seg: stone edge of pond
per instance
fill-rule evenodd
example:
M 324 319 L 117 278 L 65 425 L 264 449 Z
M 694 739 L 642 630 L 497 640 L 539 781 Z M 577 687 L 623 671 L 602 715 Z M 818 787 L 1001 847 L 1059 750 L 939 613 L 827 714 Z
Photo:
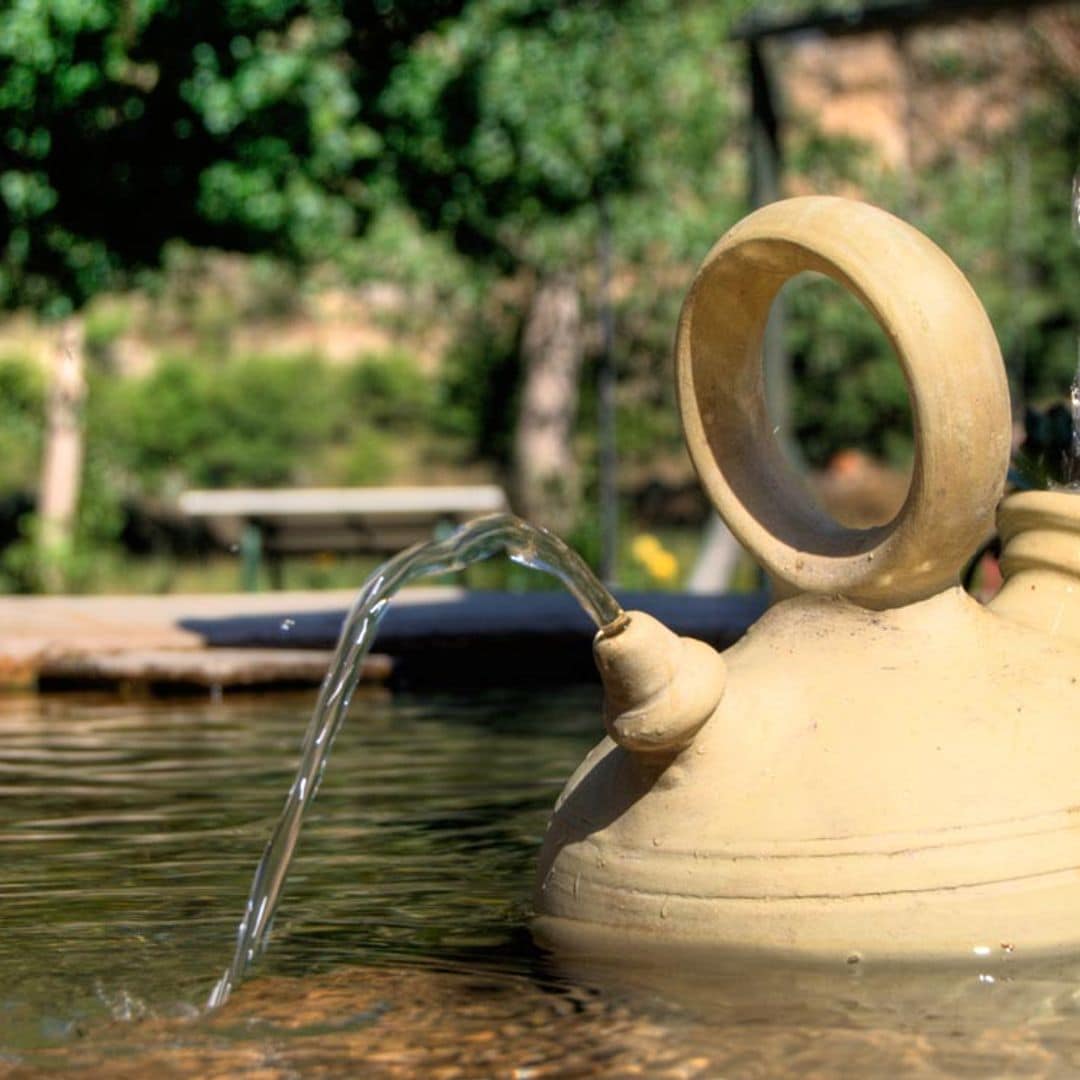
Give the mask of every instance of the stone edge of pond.
M 336 591 L 148 597 L 0 597 L 0 687 L 11 689 L 101 689 L 173 693 L 310 686 L 322 681 L 353 593 Z M 595 680 L 590 644 L 593 628 L 574 599 L 562 592 L 519 593 L 468 591 L 452 587 L 427 587 L 404 591 L 389 608 L 362 676 L 363 683 L 401 686 L 548 685 Z M 680 634 L 701 638 L 722 649 L 736 640 L 767 606 L 764 595 L 710 595 L 624 591 L 617 596 L 625 608 L 646 611 Z

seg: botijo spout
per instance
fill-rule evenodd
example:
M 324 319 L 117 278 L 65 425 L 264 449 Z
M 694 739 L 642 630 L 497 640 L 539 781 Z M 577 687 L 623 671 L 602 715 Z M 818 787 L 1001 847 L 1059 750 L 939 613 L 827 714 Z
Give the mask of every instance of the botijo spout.
M 605 692 L 604 723 L 609 736 L 623 748 L 644 755 L 671 755 L 686 748 L 715 711 L 723 695 L 725 680 L 724 660 L 713 648 L 698 640 L 677 636 L 648 614 L 637 611 L 628 613 L 613 626 L 603 628 L 594 638 L 594 654 Z

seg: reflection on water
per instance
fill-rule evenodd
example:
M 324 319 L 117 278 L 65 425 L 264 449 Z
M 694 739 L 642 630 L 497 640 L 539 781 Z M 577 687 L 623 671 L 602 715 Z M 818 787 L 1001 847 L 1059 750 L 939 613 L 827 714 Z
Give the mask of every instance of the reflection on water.
M 175 1011 L 202 1004 L 233 943 L 236 908 L 247 891 L 251 866 L 279 810 L 311 704 L 309 695 L 221 704 L 73 703 L 67 699 L 0 706 L 0 1045 L 30 1046 L 75 1033 L 82 1021 L 114 1012 Z M 461 953 L 483 952 L 493 964 L 522 962 L 513 955 L 523 923 L 521 909 L 531 885 L 531 866 L 554 794 L 598 729 L 596 698 L 578 693 L 547 703 L 504 694 L 470 699 L 367 699 L 356 706 L 356 724 L 343 734 L 285 895 L 272 949 L 261 971 L 306 972 L 338 962 L 407 957 L 416 962 L 454 962 Z
M 926 974 L 867 969 L 820 971 L 735 962 L 696 973 L 683 961 L 658 971 L 546 956 L 532 946 L 524 925 L 534 857 L 554 795 L 598 732 L 598 700 L 588 692 L 542 698 L 511 694 L 367 700 L 341 738 L 285 893 L 272 950 L 228 1006 L 208 1018 L 198 1008 L 231 949 L 237 901 L 246 891 L 251 862 L 278 810 L 310 704 L 307 695 L 218 704 L 32 700 L 0 704 L 0 1075 L 22 1076 L 56 1068 L 88 1075 L 295 1076 L 853 1075 L 968 1075 L 1068 1075 L 1080 1067 L 1080 963 L 1031 965 L 1005 952 L 966 970 Z

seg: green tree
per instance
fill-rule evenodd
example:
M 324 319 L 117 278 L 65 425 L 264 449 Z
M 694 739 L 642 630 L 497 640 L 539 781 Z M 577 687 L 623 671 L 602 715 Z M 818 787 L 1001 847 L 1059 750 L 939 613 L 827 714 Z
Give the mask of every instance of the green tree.
M 0 308 L 28 307 L 44 317 L 75 317 L 96 294 L 128 283 L 139 270 L 157 268 L 171 242 L 280 256 L 300 265 L 328 257 L 361 231 L 386 190 L 373 180 L 379 164 L 380 138 L 364 117 L 372 86 L 382 86 L 397 43 L 406 43 L 454 5 L 340 0 L 152 0 L 13 0 L 0 8 Z
M 458 16 L 416 41 L 393 71 L 379 105 L 386 118 L 382 131 L 397 185 L 428 226 L 448 232 L 460 251 L 502 274 L 515 274 L 531 283 L 519 341 L 521 382 L 514 447 L 518 499 L 526 512 L 564 528 L 573 517 L 577 483 L 571 444 L 583 352 L 582 278 L 594 260 L 602 212 L 629 234 L 666 198 L 711 185 L 706 174 L 716 166 L 730 117 L 725 96 L 717 93 L 716 67 L 730 19 L 744 4 L 663 3 L 655 0 L 581 4 L 546 0 L 471 0 Z
M 854 186 L 867 199 L 904 217 L 938 243 L 967 275 L 992 320 L 1009 373 L 1019 420 L 1024 403 L 1044 404 L 1065 394 L 1076 367 L 1076 335 L 1080 320 L 1080 247 L 1070 227 L 1070 187 L 1080 154 L 1080 90 L 1070 66 L 1029 27 L 1024 49 L 1031 54 L 1024 82 L 1016 86 L 1007 68 L 987 70 L 964 54 L 937 54 L 924 43 L 913 57 L 913 93 L 932 97 L 938 111 L 946 111 L 958 93 L 990 94 L 992 88 L 1014 87 L 1010 122 L 1004 129 L 970 127 L 961 138 L 944 138 L 934 123 L 936 110 L 918 111 L 912 134 L 917 168 L 892 172 L 863 143 L 822 134 L 811 115 L 796 118 L 787 145 L 789 170 L 822 191 Z M 805 456 L 813 465 L 824 465 L 836 450 L 856 445 L 901 464 L 911 460 L 911 410 L 891 345 L 870 315 L 834 284 L 820 279 L 798 282 L 789 293 L 788 341 L 795 373 L 793 418 Z
M 5 142 L 0 184 L 0 305 L 26 304 L 44 313 L 66 314 L 134 268 L 157 265 L 166 242 L 179 236 L 191 244 L 243 250 L 271 250 L 297 259 L 324 253 L 357 228 L 366 206 L 363 175 L 378 151 L 378 139 L 364 123 L 342 50 L 351 28 L 337 5 L 281 0 L 184 4 L 169 0 L 124 5 L 105 0 L 16 0 L 0 12 L 0 127 Z

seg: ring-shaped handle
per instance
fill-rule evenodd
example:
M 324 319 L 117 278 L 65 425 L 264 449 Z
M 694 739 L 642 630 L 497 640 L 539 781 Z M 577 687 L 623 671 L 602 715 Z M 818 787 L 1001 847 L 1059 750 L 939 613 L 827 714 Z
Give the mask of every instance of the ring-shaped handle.
M 734 534 L 774 577 L 796 591 L 838 594 L 870 608 L 893 607 L 923 599 L 957 582 L 960 571 L 993 527 L 995 510 L 1002 493 L 1012 446 L 1008 388 L 998 345 L 987 315 L 964 275 L 928 237 L 885 211 L 849 199 L 810 196 L 773 203 L 748 216 L 730 230 L 708 254 L 692 285 L 680 316 L 675 350 L 679 404 L 691 459 L 713 503 Z M 824 513 L 785 458 L 773 434 L 765 403 L 762 344 L 768 312 L 782 284 L 803 270 L 821 272 L 852 292 L 874 315 L 899 356 L 912 404 L 915 453 L 911 483 L 905 503 L 891 523 L 868 529 L 845 528 Z

